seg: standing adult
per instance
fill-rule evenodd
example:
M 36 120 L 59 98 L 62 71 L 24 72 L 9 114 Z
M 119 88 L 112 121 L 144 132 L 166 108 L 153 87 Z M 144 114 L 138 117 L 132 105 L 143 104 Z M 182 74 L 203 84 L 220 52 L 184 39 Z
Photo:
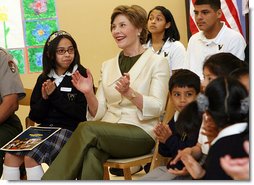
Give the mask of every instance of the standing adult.
M 222 15 L 221 4 L 220 0 L 195 0 L 194 6 L 195 20 L 200 31 L 192 36 L 189 41 L 187 49 L 187 66 L 189 66 L 189 69 L 199 75 L 201 79 L 203 79 L 202 68 L 203 68 L 203 64 L 207 56 L 218 53 L 223 52 L 229 52 L 233 54 L 240 59 L 244 60 L 245 56 L 244 52 L 246 45 L 246 43 L 242 35 L 238 32 L 234 30 L 227 27 L 225 23 L 220 21 Z
M 152 49 L 146 49 L 142 46 L 146 41 L 147 32 L 146 25 L 147 15 L 145 10 L 141 7 L 137 5 L 127 6 L 122 5 L 115 8 L 111 16 L 111 33 L 117 45 L 122 51 L 113 58 L 103 63 L 101 71 L 101 77 L 96 95 L 94 93 L 92 87 L 92 77 L 89 72 L 87 78 L 82 77 L 77 71 L 73 76 L 73 84 L 78 89 L 86 96 L 88 103 L 88 108 L 89 112 L 88 119 L 92 121 L 80 123 L 78 127 L 73 134 L 55 160 L 41 179 L 53 180 L 76 179 L 80 174 L 81 179 L 103 179 L 103 164 L 109 157 L 116 158 L 124 158 L 140 156 L 149 153 L 154 148 L 155 142 L 155 137 L 153 133 L 153 128 L 158 121 L 159 117 L 164 111 L 168 93 L 169 67 L 166 59 L 153 53 Z
M 0 147 L 4 146 L 4 145 L 22 131 L 22 125 L 20 119 L 15 115 L 15 111 L 17 111 L 19 106 L 18 101 L 19 100 L 25 97 L 25 93 L 19 74 L 18 69 L 14 61 L 12 56 L 8 53 L 4 49 L 0 48 Z M 4 151 L 0 151 L 0 176 L 2 175 Z

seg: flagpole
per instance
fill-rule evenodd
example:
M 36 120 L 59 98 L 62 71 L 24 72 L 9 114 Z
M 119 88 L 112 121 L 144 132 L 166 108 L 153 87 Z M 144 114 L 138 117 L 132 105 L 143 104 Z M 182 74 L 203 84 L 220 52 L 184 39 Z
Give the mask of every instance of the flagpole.
M 187 33 L 188 41 L 191 36 L 192 35 L 190 29 L 190 22 L 189 24 L 190 16 L 189 18 L 190 14 L 189 13 L 190 9 L 190 5 L 189 1 L 191 0 L 185 0 L 186 15 L 187 30 Z
M 248 13 L 246 14 L 245 15 L 245 20 L 246 34 L 246 43 L 249 44 L 249 13 Z

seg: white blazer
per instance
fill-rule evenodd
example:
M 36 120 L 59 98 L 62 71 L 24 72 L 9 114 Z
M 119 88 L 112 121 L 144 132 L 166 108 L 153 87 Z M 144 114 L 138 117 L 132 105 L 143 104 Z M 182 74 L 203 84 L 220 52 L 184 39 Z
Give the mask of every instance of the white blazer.
M 101 75 L 96 95 L 98 100 L 98 109 L 95 118 L 88 114 L 88 120 L 99 120 L 114 123 L 122 123 L 135 125 L 141 128 L 149 134 L 154 140 L 153 128 L 158 121 L 158 119 L 164 110 L 166 104 L 168 92 L 169 68 L 166 58 L 160 56 L 153 53 L 152 49 L 147 49 L 129 71 L 130 77 L 130 87 L 134 89 L 137 92 L 143 95 L 143 110 L 141 111 L 130 101 L 119 93 L 115 88 L 115 84 L 122 75 L 119 66 L 118 58 L 120 53 L 118 53 L 116 57 L 104 62 L 101 69 Z

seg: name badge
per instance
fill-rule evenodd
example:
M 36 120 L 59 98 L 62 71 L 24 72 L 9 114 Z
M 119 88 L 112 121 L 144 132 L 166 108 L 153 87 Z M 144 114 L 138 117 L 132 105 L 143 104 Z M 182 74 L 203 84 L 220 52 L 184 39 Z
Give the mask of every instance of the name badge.
M 66 87 L 62 87 L 61 86 L 60 91 L 67 92 L 71 92 L 72 88 Z

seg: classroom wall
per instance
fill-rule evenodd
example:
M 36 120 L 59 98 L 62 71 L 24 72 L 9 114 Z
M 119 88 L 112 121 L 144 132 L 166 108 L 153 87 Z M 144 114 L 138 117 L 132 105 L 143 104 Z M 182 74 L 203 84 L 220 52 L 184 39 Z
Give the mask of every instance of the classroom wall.
M 187 32 L 186 19 L 185 0 L 91 0 L 56 0 L 56 7 L 60 30 L 61 29 L 65 30 L 73 36 L 77 43 L 81 57 L 81 63 L 86 67 L 90 69 L 93 75 L 95 84 L 97 87 L 100 73 L 100 69 L 102 62 L 110 58 L 114 57 L 119 50 L 115 44 L 110 31 L 110 17 L 113 9 L 117 6 L 122 4 L 125 5 L 129 5 L 136 4 L 141 6 L 147 10 L 147 12 L 155 6 L 160 5 L 167 7 L 172 12 L 181 35 L 181 42 L 187 47 Z M 27 74 L 21 75 L 21 77 L 24 87 L 29 88 L 33 88 L 39 73 L 34 74 Z M 23 122 L 30 109 L 21 106 L 17 113 Z

